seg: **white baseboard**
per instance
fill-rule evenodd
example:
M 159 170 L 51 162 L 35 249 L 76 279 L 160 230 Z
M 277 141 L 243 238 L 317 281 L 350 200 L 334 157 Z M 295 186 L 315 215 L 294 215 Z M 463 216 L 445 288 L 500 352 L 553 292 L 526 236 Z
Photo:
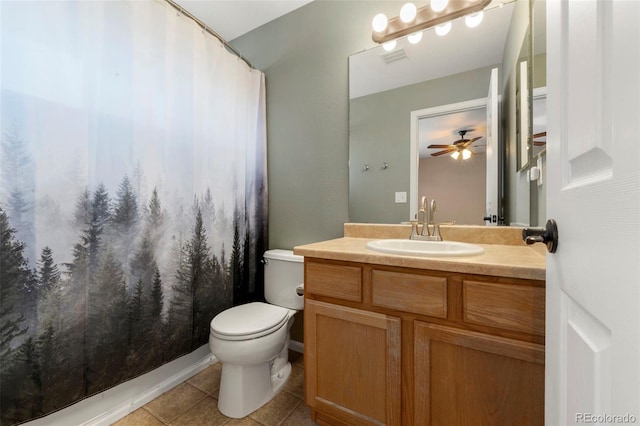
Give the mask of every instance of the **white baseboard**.
M 158 384 L 145 389 L 135 397 L 128 401 L 126 401 L 80 425 L 81 426 L 108 426 L 129 414 L 178 385 L 184 382 L 217 361 L 217 359 L 210 353 L 198 361 L 182 369 L 178 372 L 162 381 Z
M 290 340 L 289 345 L 289 349 L 290 349 L 296 352 L 303 353 L 304 353 L 304 344 L 301 342 Z
M 150 372 L 93 396 L 47 416 L 24 424 L 24 426 L 66 426 L 70 425 L 89 426 L 108 426 L 136 410 L 176 386 L 187 380 L 209 366 L 218 361 L 210 352 L 207 344 L 189 354 L 168 363 Z M 289 343 L 289 349 L 300 353 L 304 353 L 304 343 L 292 340 Z
M 89 426 L 108 426 L 127 415 L 216 362 L 216 358 L 210 353 L 208 345 L 204 345 L 191 353 L 154 369 L 150 372 L 93 396 L 47 416 L 27 423 L 23 426 L 66 426 L 70 425 Z

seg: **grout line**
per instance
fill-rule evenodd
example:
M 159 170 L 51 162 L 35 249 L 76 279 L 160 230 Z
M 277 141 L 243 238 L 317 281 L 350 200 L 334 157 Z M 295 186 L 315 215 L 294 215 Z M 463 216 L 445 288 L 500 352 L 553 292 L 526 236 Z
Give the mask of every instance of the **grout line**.
M 303 400 L 296 396 L 296 398 L 300 399 L 300 400 L 293 408 L 278 424 L 278 426 L 282 425 L 289 417 L 291 417 L 300 404 L 303 403 Z
M 159 421 L 164 425 L 167 425 L 167 423 L 162 419 L 158 416 L 152 411 L 145 406 L 147 405 L 141 407 L 141 408 L 151 415 L 152 415 L 152 417 Z M 129 415 L 131 415 L 130 413 Z M 124 420 L 124 417 L 123 418 Z
M 169 424 L 173 422 L 179 417 L 186 413 L 192 409 L 198 404 L 208 397 L 210 397 L 211 396 L 207 393 L 201 390 L 187 381 L 184 382 L 184 383 L 196 390 L 200 392 L 202 392 L 202 397 L 198 399 L 191 405 L 176 416 L 168 422 Z

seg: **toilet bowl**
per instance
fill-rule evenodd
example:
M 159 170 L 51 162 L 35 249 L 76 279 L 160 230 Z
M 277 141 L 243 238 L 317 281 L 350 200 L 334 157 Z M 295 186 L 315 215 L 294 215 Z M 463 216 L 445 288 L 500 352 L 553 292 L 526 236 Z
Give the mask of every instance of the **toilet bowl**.
M 271 399 L 285 384 L 291 373 L 291 366 L 288 360 L 289 332 L 294 320 L 295 313 L 303 308 L 303 296 L 299 294 L 303 278 L 303 258 L 285 250 L 270 250 L 264 253 L 265 273 L 265 297 L 269 303 L 255 302 L 233 307 L 218 314 L 211 322 L 209 344 L 212 353 L 222 365 L 222 369 L 218 403 L 218 408 L 222 414 L 234 418 L 242 418 L 259 408 Z

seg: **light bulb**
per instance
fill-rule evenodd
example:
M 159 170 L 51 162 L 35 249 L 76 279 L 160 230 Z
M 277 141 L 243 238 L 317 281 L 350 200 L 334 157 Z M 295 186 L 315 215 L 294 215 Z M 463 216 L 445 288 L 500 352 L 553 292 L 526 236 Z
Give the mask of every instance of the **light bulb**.
M 454 151 L 451 155 L 451 157 L 455 160 L 457 160 L 460 155 L 460 152 L 458 151 Z
M 387 28 L 388 20 L 385 14 L 381 13 L 376 15 L 373 19 L 372 24 L 373 30 L 376 32 L 381 32 L 385 30 Z
M 463 160 L 466 160 L 470 158 L 472 154 L 470 150 L 466 149 L 465 148 L 462 152 L 462 156 Z
M 416 44 L 421 41 L 423 35 L 422 32 L 415 32 L 417 33 L 410 34 L 407 38 L 410 44 Z
M 431 9 L 435 12 L 439 12 L 443 10 L 447 7 L 448 3 L 449 0 L 432 0 L 430 3 Z
M 474 28 L 476 27 L 482 22 L 483 18 L 483 13 L 481 10 L 480 12 L 470 15 L 469 15 L 465 17 L 465 21 L 466 25 L 470 28 Z
M 415 5 L 412 3 L 407 3 L 402 6 L 402 7 L 400 11 L 400 18 L 404 23 L 408 23 L 412 22 L 415 18 L 417 13 L 417 9 Z
M 386 42 L 382 45 L 385 51 L 392 51 L 396 46 L 396 40 L 392 40 L 387 42 Z
M 453 24 L 450 21 L 443 24 L 437 25 L 435 28 L 436 35 L 443 36 L 449 33 Z

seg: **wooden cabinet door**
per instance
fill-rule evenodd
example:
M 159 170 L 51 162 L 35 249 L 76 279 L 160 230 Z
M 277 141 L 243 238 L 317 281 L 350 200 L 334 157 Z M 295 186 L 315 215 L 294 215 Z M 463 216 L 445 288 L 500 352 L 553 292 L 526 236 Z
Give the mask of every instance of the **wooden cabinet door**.
M 305 358 L 306 402 L 312 408 L 331 417 L 341 423 L 352 425 L 400 425 L 400 376 L 400 319 L 376 313 L 310 300 L 306 300 L 304 313 L 305 335 Z
M 486 425 L 490 426 L 544 425 L 544 346 L 536 344 L 416 321 L 414 325 L 415 425 Z

